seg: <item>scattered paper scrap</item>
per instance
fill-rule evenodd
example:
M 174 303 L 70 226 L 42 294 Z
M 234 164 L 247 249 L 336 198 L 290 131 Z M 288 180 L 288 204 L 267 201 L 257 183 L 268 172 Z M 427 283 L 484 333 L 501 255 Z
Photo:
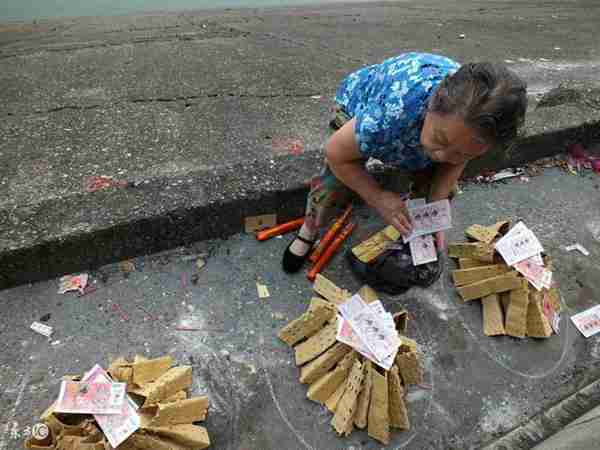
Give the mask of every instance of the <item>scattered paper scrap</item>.
M 30 327 L 32 330 L 46 337 L 50 338 L 53 332 L 53 328 L 47 325 L 43 324 L 39 322 L 33 322 Z
M 60 394 L 55 407 L 55 412 L 78 414 L 120 414 L 122 409 L 126 391 L 126 383 L 99 383 L 67 381 L 63 381 L 61 384 Z
M 270 297 L 270 294 L 268 289 L 267 286 L 258 282 L 256 282 L 257 289 L 259 298 L 263 299 L 266 298 Z
M 600 305 L 597 305 L 589 309 L 580 313 L 571 316 L 571 319 L 574 324 L 583 335 L 583 336 L 587 338 L 596 334 L 600 331 Z
M 505 261 L 507 265 L 512 266 L 516 263 L 531 257 L 535 257 L 543 252 L 543 248 L 539 241 L 533 232 L 524 225 L 523 222 L 520 222 L 496 243 L 495 247 Z
M 590 254 L 588 250 L 580 244 L 578 243 L 565 247 L 567 252 L 570 252 L 576 250 L 578 251 L 585 256 L 589 256 Z
M 124 277 L 127 278 L 131 275 L 130 274 L 136 271 L 136 266 L 134 262 L 135 261 L 130 260 L 120 261 L 119 265 Z
M 67 275 L 60 278 L 60 281 L 58 293 L 60 294 L 64 294 L 71 291 L 78 291 L 82 294 L 85 294 L 85 289 L 87 285 L 89 276 L 86 273 L 78 275 Z
M 277 214 L 265 214 L 267 215 L 262 215 L 247 217 L 245 219 L 245 232 L 251 234 L 261 231 L 265 229 L 275 227 L 277 224 Z

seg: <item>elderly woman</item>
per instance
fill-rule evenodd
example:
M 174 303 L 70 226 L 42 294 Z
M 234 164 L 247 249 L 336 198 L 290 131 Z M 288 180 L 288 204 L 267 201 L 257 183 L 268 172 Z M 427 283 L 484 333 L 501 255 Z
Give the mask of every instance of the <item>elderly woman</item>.
M 461 66 L 453 60 L 437 55 L 421 53 L 406 53 L 352 73 L 344 79 L 336 94 L 337 118 L 330 124 L 337 129 L 326 145 L 326 164 L 321 174 L 313 179 L 307 203 L 305 223 L 284 253 L 283 267 L 286 272 L 296 272 L 301 268 L 321 230 L 338 208 L 348 201 L 348 195 L 353 191 L 380 214 L 386 223 L 394 226 L 403 234 L 410 233 L 411 227 L 404 199 L 397 193 L 384 190 L 366 171 L 365 162 L 371 157 L 413 173 L 417 182 L 428 184 L 428 202 L 449 198 L 468 161 L 482 155 L 495 145 L 502 145 L 515 137 L 519 126 L 523 121 L 527 105 L 526 84 L 503 65 L 491 63 L 472 63 Z M 445 247 L 443 233 L 438 233 L 435 237 L 439 248 Z

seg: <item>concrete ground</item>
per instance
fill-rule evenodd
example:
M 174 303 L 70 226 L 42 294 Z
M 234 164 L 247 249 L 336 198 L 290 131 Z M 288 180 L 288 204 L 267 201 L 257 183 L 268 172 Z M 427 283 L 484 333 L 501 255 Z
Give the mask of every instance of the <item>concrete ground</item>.
M 443 53 L 462 61 L 485 60 L 504 61 L 528 81 L 532 98 L 524 134 L 512 153 L 497 152 L 470 165 L 471 174 L 562 152 L 570 143 L 600 141 L 600 87 L 596 77 L 600 66 L 600 47 L 594 38 L 600 16 L 600 5 L 594 1 L 464 1 L 426 0 L 419 3 L 404 1 L 280 9 L 254 9 L 51 20 L 0 25 L 0 196 L 0 288 L 194 242 L 240 232 L 243 216 L 276 210 L 285 217 L 301 212 L 306 181 L 319 167 L 334 91 L 343 76 L 359 67 L 411 49 Z M 86 192 L 88 177 L 101 175 L 135 183 L 133 188 Z M 563 92 L 551 92 L 562 82 Z
M 170 353 L 181 363 L 194 365 L 194 393 L 207 393 L 212 401 L 207 424 L 215 449 L 258 450 L 283 449 L 381 449 L 363 432 L 354 432 L 347 440 L 336 437 L 329 424 L 330 416 L 323 408 L 305 399 L 306 386 L 298 384 L 292 352 L 275 336 L 280 327 L 304 311 L 313 292 L 303 273 L 289 277 L 280 270 L 280 256 L 290 237 L 258 243 L 252 236 L 236 235 L 228 239 L 200 242 L 185 248 L 134 259 L 137 270 L 127 276 L 118 264 L 106 266 L 90 273 L 96 291 L 85 296 L 57 294 L 58 280 L 54 279 L 1 291 L 0 342 L 0 450 L 21 448 L 17 434 L 34 423 L 39 413 L 57 396 L 60 375 L 80 373 L 97 363 L 105 365 L 114 357 L 139 353 L 152 357 Z M 503 183 L 464 186 L 454 205 L 454 227 L 449 234 L 449 241 L 462 240 L 464 228 L 473 223 L 492 223 L 502 218 L 521 219 L 532 228 L 553 260 L 564 306 L 560 335 L 546 340 L 483 337 L 480 304 L 460 302 L 448 275 L 453 263 L 445 261 L 443 277 L 428 289 L 415 288 L 397 297 L 382 296 L 388 310 L 409 309 L 412 319 L 408 333 L 418 341 L 426 369 L 426 385 L 409 389 L 408 400 L 412 430 L 394 434 L 390 449 L 458 449 L 482 447 L 599 378 L 600 337 L 583 338 L 571 323 L 568 317 L 597 303 L 600 286 L 600 178 L 592 173 L 577 177 L 551 168 L 528 183 L 518 179 Z M 325 276 L 353 292 L 360 286 L 340 254 L 325 271 Z M 362 208 L 355 215 L 359 225 L 348 247 L 383 226 L 373 212 Z M 46 315 L 56 334 L 49 340 L 28 330 L 30 323 Z M 590 256 L 564 251 L 564 246 L 579 242 L 590 251 Z M 256 280 L 268 285 L 271 297 L 262 301 L 257 298 Z M 205 267 L 198 271 L 193 255 L 207 254 Z M 178 327 L 198 329 L 185 331 Z

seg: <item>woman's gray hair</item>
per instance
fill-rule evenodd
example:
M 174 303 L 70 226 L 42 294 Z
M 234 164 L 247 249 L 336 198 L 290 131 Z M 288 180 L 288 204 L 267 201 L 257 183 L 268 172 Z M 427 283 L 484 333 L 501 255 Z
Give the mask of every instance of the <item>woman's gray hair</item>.
M 479 137 L 487 143 L 493 144 L 504 144 L 515 138 L 519 127 L 523 124 L 527 105 L 526 83 L 515 74 L 502 64 L 484 62 L 465 64 L 455 73 L 445 78 L 434 93 L 429 104 L 429 111 L 441 114 L 455 114 L 462 118 L 467 126 L 473 128 Z

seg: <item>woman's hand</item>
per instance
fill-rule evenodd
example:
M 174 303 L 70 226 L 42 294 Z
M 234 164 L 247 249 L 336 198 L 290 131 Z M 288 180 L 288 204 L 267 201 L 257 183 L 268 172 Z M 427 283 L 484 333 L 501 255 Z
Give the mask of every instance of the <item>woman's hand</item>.
M 394 226 L 402 235 L 409 235 L 412 229 L 412 226 L 405 202 L 400 196 L 401 195 L 388 191 L 381 191 L 377 196 L 373 204 L 375 208 L 387 224 Z
M 446 250 L 446 244 L 445 233 L 444 231 L 440 231 L 436 233 L 435 234 L 435 239 L 437 246 L 437 250 L 445 252 Z

